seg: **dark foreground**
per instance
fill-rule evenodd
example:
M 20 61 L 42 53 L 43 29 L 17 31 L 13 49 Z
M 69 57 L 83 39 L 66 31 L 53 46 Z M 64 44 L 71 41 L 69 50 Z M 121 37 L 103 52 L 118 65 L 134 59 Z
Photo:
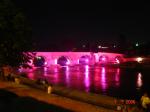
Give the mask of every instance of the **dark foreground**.
M 54 94 L 47 94 L 46 91 L 42 91 L 38 89 L 32 88 L 31 88 L 28 86 L 20 84 L 17 84 L 13 82 L 7 81 L 1 81 L 0 79 L 0 112 L 9 112 L 7 111 L 14 112 L 60 112 L 67 112 L 71 111 L 78 112 L 114 112 L 116 111 L 108 108 L 105 108 L 93 105 L 88 103 L 75 100 L 65 97 Z M 109 100 L 109 98 L 107 98 L 107 103 Z M 105 101 L 104 98 L 103 101 Z M 74 92 L 73 94 L 75 94 Z
M 64 109 L 60 107 L 48 104 L 44 102 L 36 100 L 36 99 L 29 97 L 21 97 L 13 93 L 3 89 L 0 89 L 0 112 L 72 112 L 66 109 Z

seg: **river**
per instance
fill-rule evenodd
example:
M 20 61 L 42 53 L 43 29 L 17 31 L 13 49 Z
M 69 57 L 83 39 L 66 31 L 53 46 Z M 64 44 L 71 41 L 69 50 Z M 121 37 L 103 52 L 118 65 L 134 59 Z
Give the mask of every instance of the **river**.
M 31 80 L 43 79 L 47 80 L 50 84 L 64 86 L 68 88 L 75 89 L 82 91 L 100 94 L 116 97 L 121 98 L 132 99 L 136 99 L 138 100 L 145 91 L 150 93 L 150 70 L 142 71 L 131 69 L 123 69 L 115 67 L 99 66 L 77 65 L 79 66 L 74 66 L 60 67 L 56 66 L 48 67 L 43 67 L 31 69 L 22 69 L 21 72 L 23 72 L 27 73 L 28 78 L 33 79 Z

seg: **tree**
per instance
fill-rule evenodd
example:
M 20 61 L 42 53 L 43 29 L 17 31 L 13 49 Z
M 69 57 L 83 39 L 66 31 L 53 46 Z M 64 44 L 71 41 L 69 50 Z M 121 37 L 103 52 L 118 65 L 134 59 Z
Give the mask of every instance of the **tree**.
M 32 46 L 31 41 L 31 28 L 27 21 L 25 17 L 21 11 L 15 7 L 15 5 L 9 0 L 0 0 L 0 66 L 5 65 L 9 65 L 13 67 L 18 67 L 21 65 L 26 65 L 28 61 L 29 62 L 33 55 L 31 55 L 33 54 L 26 51 L 30 51 Z

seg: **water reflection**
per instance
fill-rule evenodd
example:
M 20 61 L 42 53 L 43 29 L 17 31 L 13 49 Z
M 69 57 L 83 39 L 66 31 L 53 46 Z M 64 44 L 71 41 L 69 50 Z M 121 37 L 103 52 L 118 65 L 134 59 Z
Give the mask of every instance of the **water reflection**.
M 48 68 L 46 67 L 44 67 L 44 76 L 45 76 L 49 75 L 47 73 Z
M 58 67 L 54 68 L 54 75 L 53 73 L 54 77 L 54 83 L 57 84 L 59 80 L 57 79 L 59 79 L 58 74 L 58 68 L 56 68 Z
M 115 82 L 117 83 L 115 83 L 117 88 L 118 87 L 120 86 L 120 68 L 117 68 L 117 70 L 115 76 Z
M 137 86 L 139 90 L 141 88 L 143 84 L 142 81 L 142 74 L 140 73 L 138 73 L 137 78 Z
M 94 66 L 89 66 L 87 65 L 83 66 L 75 65 L 77 66 L 72 66 L 60 67 L 54 66 L 47 68 L 36 68 L 32 70 L 21 70 L 21 72 L 27 72 L 29 78 L 32 79 L 43 78 L 47 79 L 49 83 L 56 85 L 59 85 L 74 89 L 76 89 L 88 92 L 101 93 L 107 95 L 116 95 L 118 91 L 118 94 L 124 94 L 126 95 L 127 92 L 131 92 L 137 88 L 141 90 L 141 87 L 144 86 L 145 82 L 144 82 L 142 78 L 144 73 L 142 74 L 139 72 L 138 74 L 133 71 L 124 69 L 110 67 Z M 121 92 L 122 90 L 126 92 Z
M 95 68 L 95 69 L 94 73 L 95 71 L 94 76 L 94 82 L 93 80 L 95 87 L 96 90 L 100 90 L 101 89 L 100 76 L 100 71 L 101 73 L 100 68 Z
M 58 67 L 54 68 L 54 73 L 57 73 L 58 72 L 58 68 L 56 68 Z
M 28 78 L 34 80 L 34 74 L 31 72 L 28 73 Z
M 65 68 L 65 77 L 66 79 L 65 80 L 67 84 L 67 87 L 70 87 L 70 76 L 68 75 L 70 75 L 69 71 L 69 67 L 67 66 L 63 68 Z
M 106 92 L 107 85 L 106 82 L 106 71 L 105 67 L 102 67 L 101 74 L 101 79 L 102 91 L 105 92 Z
M 89 92 L 90 88 L 90 84 L 89 73 L 89 66 L 87 64 L 85 67 L 85 75 L 84 79 L 85 87 L 86 92 Z

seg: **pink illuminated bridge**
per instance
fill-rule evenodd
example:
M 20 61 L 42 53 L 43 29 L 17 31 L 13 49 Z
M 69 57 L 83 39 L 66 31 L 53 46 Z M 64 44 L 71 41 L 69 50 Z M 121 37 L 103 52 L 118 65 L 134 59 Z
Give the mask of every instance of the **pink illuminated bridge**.
M 123 54 L 115 53 L 110 53 L 100 52 L 96 53 L 90 52 L 34 52 L 35 54 L 35 56 L 31 61 L 30 65 L 37 67 L 45 66 L 58 65 L 65 66 L 70 65 L 74 65 L 81 64 L 86 65 L 103 64 L 113 63 L 114 64 L 118 64 L 122 62 L 124 62 L 125 58 L 124 60 L 124 56 Z

